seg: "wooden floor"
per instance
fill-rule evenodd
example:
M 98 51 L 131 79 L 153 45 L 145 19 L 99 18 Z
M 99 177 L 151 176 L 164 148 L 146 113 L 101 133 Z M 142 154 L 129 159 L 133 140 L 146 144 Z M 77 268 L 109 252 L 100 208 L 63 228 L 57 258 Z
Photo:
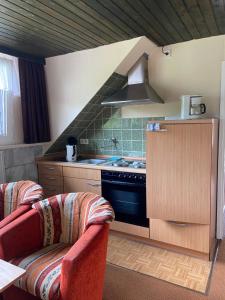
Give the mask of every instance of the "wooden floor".
M 225 239 L 219 247 L 218 256 L 214 266 L 209 288 L 206 295 L 179 286 L 148 276 L 123 268 L 108 264 L 107 266 L 103 299 L 106 300 L 225 300 Z
M 141 242 L 134 241 L 124 237 L 110 233 L 107 258 L 107 262 L 128 269 L 164 280 L 174 284 L 200 292 L 205 293 L 207 288 L 207 285 L 210 274 L 212 263 L 201 259 L 194 258 L 190 256 L 180 254 L 160 248 L 150 246 Z

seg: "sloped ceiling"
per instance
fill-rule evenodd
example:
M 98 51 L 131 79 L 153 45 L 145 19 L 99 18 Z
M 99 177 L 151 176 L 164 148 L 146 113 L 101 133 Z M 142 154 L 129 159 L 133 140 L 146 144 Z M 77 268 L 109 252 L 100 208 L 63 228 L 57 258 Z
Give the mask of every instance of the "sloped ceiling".
M 169 44 L 221 34 L 225 34 L 225 5 L 223 0 L 103 0 L 84 0 L 80 1 L 72 0 L 0 0 L 0 51 L 8 49 L 40 57 L 48 57 L 67 53 L 125 40 L 139 36 L 145 36 L 157 44 L 161 46 Z

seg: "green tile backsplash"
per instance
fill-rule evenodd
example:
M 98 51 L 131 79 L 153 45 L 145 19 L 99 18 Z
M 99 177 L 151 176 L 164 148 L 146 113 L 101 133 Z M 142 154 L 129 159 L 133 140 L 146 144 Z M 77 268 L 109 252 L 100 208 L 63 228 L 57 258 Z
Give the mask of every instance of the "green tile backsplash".
M 121 118 L 121 109 L 112 107 L 105 107 L 95 120 L 80 134 L 79 138 L 89 138 L 89 145 L 79 145 L 79 149 L 80 153 L 85 154 L 97 154 L 114 155 L 136 157 L 144 157 L 146 152 L 145 148 L 146 142 L 145 132 L 147 121 L 151 120 L 151 118 Z M 115 138 L 118 142 L 115 147 L 112 141 L 111 138 Z M 160 120 L 164 118 L 155 118 L 155 120 Z

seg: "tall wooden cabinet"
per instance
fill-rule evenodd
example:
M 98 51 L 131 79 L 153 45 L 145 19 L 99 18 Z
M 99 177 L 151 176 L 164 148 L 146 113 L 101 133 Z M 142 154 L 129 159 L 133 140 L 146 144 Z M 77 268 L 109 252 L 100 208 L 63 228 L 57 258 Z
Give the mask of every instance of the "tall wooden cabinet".
M 155 132 L 147 131 L 147 152 L 146 156 L 147 166 L 147 215 L 150 219 L 150 238 L 162 242 L 182 247 L 209 254 L 214 245 L 215 237 L 216 209 L 217 149 L 218 121 L 214 119 L 203 119 L 199 120 L 167 121 L 160 121 L 160 130 Z

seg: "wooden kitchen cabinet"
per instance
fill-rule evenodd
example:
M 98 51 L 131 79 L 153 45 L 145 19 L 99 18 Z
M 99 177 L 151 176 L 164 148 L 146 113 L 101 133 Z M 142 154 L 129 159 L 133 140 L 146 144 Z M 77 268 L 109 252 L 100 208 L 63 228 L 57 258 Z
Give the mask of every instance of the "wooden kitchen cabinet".
M 48 163 L 50 164 L 44 164 L 40 163 L 38 163 L 38 174 L 39 184 L 43 187 L 44 193 L 44 197 L 46 198 L 55 195 L 63 193 L 63 184 L 62 167 L 54 164 Z
M 147 152 L 146 156 L 147 170 L 147 215 L 150 219 L 150 238 L 158 241 L 176 245 L 195 250 L 209 253 L 212 242 L 215 237 L 216 203 L 217 147 L 218 124 L 216 119 L 203 120 L 165 121 L 161 121 L 160 126 L 163 130 L 156 132 L 147 131 Z M 196 244 L 192 241 L 196 240 Z
M 65 193 L 70 192 L 91 192 L 96 194 L 101 195 L 101 170 L 99 170 L 84 168 L 63 167 L 64 184 L 63 189 Z

